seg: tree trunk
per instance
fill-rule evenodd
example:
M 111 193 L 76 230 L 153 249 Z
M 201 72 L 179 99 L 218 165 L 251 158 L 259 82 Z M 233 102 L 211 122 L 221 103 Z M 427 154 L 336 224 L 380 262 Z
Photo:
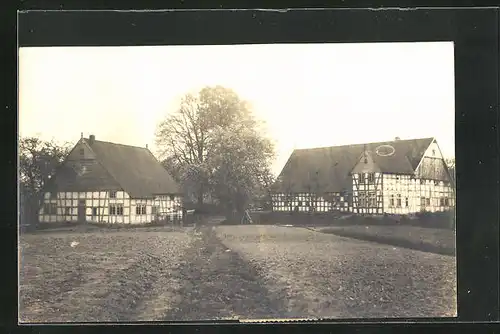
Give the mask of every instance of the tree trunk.
M 24 199 L 21 207 L 20 208 L 20 224 L 27 225 L 34 228 L 39 224 L 38 214 L 40 207 L 39 203 L 39 199 L 36 195 L 35 197 L 29 197 Z
M 234 206 L 229 203 L 225 203 L 223 206 L 224 208 L 226 219 L 232 223 L 239 223 L 236 210 L 235 210 Z
M 198 207 L 200 209 L 202 209 L 204 202 L 204 189 L 203 185 L 200 184 L 198 191 L 197 197 Z
M 199 207 L 200 207 L 200 209 L 203 204 L 204 198 L 203 193 L 199 192 L 201 193 L 198 193 L 197 198 L 198 196 L 197 200 Z

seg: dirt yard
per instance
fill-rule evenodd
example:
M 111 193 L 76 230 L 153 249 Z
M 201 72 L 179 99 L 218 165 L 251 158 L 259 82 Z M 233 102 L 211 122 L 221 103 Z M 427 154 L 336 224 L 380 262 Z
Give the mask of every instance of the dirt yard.
M 186 250 L 195 241 L 190 231 L 170 232 L 153 231 L 127 232 L 97 231 L 84 233 L 58 231 L 53 233 L 46 232 L 22 236 L 20 242 L 20 322 L 104 322 L 149 320 L 159 318 L 168 310 L 173 299 L 174 292 L 179 283 L 173 273 L 177 272 L 182 264 L 182 258 Z M 71 247 L 72 242 L 78 242 L 77 246 Z
M 322 317 L 346 318 L 369 317 L 423 317 L 456 316 L 456 266 L 454 257 L 445 256 L 351 239 L 312 231 L 308 229 L 262 225 L 263 226 L 225 226 L 217 227 L 217 235 L 224 244 L 240 254 L 248 262 L 259 269 L 259 273 L 265 284 L 272 293 L 284 295 L 288 311 L 302 317 Z
M 195 228 L 188 227 L 171 230 L 163 228 L 130 230 L 50 231 L 20 236 L 20 322 L 111 322 L 233 319 L 355 317 L 452 316 L 456 313 L 455 258 L 350 239 L 299 228 L 268 226 L 209 226 Z

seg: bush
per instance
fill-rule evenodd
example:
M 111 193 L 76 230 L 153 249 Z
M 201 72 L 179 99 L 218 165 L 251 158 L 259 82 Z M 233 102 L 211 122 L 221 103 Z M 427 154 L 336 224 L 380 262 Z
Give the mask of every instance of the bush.
M 451 210 L 449 211 L 432 213 L 428 212 L 422 212 L 415 215 L 416 219 L 415 220 L 418 226 L 427 227 L 441 228 L 450 229 L 455 229 L 455 212 Z
M 408 225 L 426 227 L 450 229 L 455 227 L 455 220 L 454 211 L 448 211 L 446 212 L 439 212 L 433 213 L 427 212 L 410 215 L 376 215 L 366 216 L 343 212 L 317 212 L 312 214 L 304 212 L 272 212 L 256 214 L 252 214 L 252 218 L 255 223 L 264 224 L 287 224 L 301 226 L 307 225 L 324 226 L 339 226 L 362 225 Z M 255 220 L 254 215 L 257 217 Z
M 455 250 L 454 235 L 452 231 L 433 228 L 426 228 L 411 226 L 391 226 L 381 227 L 373 226 L 369 228 L 368 226 L 344 226 L 346 227 L 326 228 L 320 231 L 324 233 L 330 233 L 339 236 L 374 242 L 422 251 L 452 256 L 455 255 Z

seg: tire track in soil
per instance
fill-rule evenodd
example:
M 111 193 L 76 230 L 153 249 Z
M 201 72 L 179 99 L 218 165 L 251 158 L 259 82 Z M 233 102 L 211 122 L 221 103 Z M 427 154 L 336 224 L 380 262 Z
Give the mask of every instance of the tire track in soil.
M 285 297 L 270 293 L 265 287 L 255 268 L 241 258 L 238 254 L 227 249 L 216 236 L 212 226 L 202 226 L 196 229 L 197 236 L 195 242 L 186 252 L 183 261 L 184 265 L 176 274 L 182 284 L 176 294 L 181 297 L 165 316 L 165 321 L 187 321 L 200 320 L 243 319 L 284 318 L 290 317 L 283 301 Z

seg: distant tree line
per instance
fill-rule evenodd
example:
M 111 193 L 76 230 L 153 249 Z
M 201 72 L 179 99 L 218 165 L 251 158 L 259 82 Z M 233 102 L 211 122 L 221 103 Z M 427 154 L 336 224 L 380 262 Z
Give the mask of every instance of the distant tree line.
M 19 187 L 19 196 L 20 206 L 19 217 L 21 225 L 30 224 L 36 224 L 38 221 L 38 213 L 43 197 L 43 190 L 53 175 L 57 166 L 61 163 L 68 153 L 71 147 L 68 143 L 60 144 L 54 141 L 45 141 L 35 137 L 24 137 L 19 139 L 18 147 L 19 163 L 18 167 Z

